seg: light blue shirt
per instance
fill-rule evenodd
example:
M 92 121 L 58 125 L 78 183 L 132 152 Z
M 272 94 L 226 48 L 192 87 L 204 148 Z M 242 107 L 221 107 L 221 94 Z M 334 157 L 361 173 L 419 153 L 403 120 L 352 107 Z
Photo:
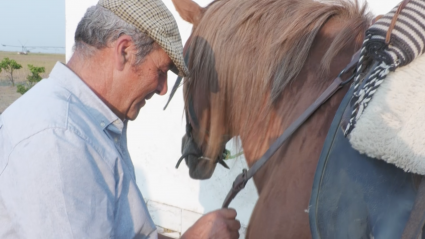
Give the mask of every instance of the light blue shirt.
M 122 122 L 90 89 L 82 80 L 63 64 L 57 62 L 48 79 L 43 80 L 4 111 L 0 118 L 0 238 L 91 238 L 157 238 L 157 232 L 140 191 L 136 184 L 134 169 L 127 147 L 126 136 L 126 122 Z

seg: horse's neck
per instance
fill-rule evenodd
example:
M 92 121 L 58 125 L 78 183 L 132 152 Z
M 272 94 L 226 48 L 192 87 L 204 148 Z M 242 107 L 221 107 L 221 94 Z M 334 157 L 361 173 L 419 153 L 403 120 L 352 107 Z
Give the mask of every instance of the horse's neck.
M 348 87 L 346 87 L 323 106 L 306 122 L 297 130 L 291 138 L 280 147 L 274 155 L 258 173 L 255 177 L 255 183 L 260 194 L 265 185 L 270 184 L 274 184 L 269 180 L 273 180 L 277 182 L 291 178 L 290 173 L 306 173 L 306 180 L 311 182 L 326 136 L 334 115 Z M 258 142 L 259 134 L 252 134 L 251 137 L 242 138 L 245 155 L 248 165 L 252 166 L 283 132 L 289 127 L 318 96 L 319 92 L 314 91 L 314 87 L 309 87 L 312 92 L 308 91 L 293 100 L 286 100 L 285 102 L 293 107 L 285 107 L 281 112 L 274 114 L 270 123 L 267 128 L 257 127 L 258 132 L 262 131 L 267 133 L 264 142 Z M 284 174 L 290 174 L 285 176 Z M 287 169 L 292 168 L 292 170 Z
M 251 134 L 241 138 L 248 165 L 252 166 L 255 161 L 259 159 L 276 139 L 321 95 L 337 76 L 342 69 L 350 62 L 352 55 L 361 44 L 357 42 L 353 42 L 345 47 L 333 60 L 331 66 L 331 71 L 327 77 L 320 77 L 319 68 L 319 63 L 328 48 L 332 38 L 332 26 L 321 29 L 321 35 L 318 36 L 310 51 L 310 56 L 307 60 L 301 72 L 297 77 L 284 91 L 276 106 L 270 116 L 270 123 L 258 122 L 251 127 L 255 129 Z M 319 156 L 334 115 L 348 87 L 345 87 L 321 107 L 296 131 L 292 137 L 285 142 L 258 174 L 255 178 L 257 188 L 260 192 L 264 186 L 270 179 L 283 178 L 279 173 L 286 171 L 285 167 L 292 167 L 294 173 L 308 173 L 306 181 L 312 181 Z M 265 134 L 264 138 L 259 137 Z M 276 176 L 272 176 L 276 172 Z
M 266 185 L 280 184 L 284 181 L 290 180 L 294 178 L 291 174 L 305 174 L 301 180 L 306 182 L 307 188 L 310 189 L 317 164 L 326 136 L 338 107 L 348 88 L 348 85 L 333 97 L 323 106 L 318 109 L 316 113 L 295 132 L 293 136 L 284 143 L 258 173 L 255 177 L 255 181 L 259 194 Z M 291 123 L 295 121 L 298 116 L 309 106 L 308 102 L 314 98 L 305 96 L 301 98 L 310 98 L 304 102 L 300 102 L 295 105 L 294 109 L 287 113 L 287 117 L 282 118 L 278 121 L 282 122 L 281 126 L 268 131 L 274 132 L 269 133 L 263 150 L 266 151 L 276 139 Z M 261 155 L 251 158 L 249 149 L 246 156 L 249 165 L 252 165 Z M 278 128 L 281 130 L 276 130 Z

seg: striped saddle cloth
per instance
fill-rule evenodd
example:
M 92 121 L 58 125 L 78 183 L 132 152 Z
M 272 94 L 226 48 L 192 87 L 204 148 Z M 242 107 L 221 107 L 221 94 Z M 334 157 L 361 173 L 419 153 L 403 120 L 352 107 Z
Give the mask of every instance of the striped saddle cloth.
M 425 103 L 425 55 L 421 56 L 425 50 L 425 0 L 406 0 L 401 3 L 405 7 L 400 11 L 400 5 L 384 16 L 367 30 L 353 85 L 354 91 L 350 104 L 351 116 L 347 124 L 343 126 L 345 136 L 349 138 L 353 148 L 371 157 L 381 159 L 393 164 L 407 171 L 425 175 L 425 133 L 425 125 L 423 121 L 425 117 L 425 107 L 421 106 Z M 386 33 L 394 26 L 389 39 Z M 396 14 L 399 14 L 396 22 L 392 22 Z

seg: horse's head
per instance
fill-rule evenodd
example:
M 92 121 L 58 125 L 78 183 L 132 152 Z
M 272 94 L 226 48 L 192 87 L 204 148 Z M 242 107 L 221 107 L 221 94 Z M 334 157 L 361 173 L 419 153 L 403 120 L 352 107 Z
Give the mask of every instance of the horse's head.
M 223 122 L 225 116 L 214 110 L 215 104 L 213 103 L 215 96 L 218 92 L 209 92 L 209 90 L 201 89 L 197 85 L 187 84 L 184 88 L 185 100 L 186 104 L 185 108 L 186 120 L 186 133 L 182 140 L 182 156 L 177 165 L 184 159 L 189 169 L 190 176 L 195 179 L 207 179 L 211 177 L 215 169 L 217 162 L 228 168 L 226 164 L 223 160 L 226 158 L 227 152 L 225 145 L 232 136 L 226 132 L 226 128 Z M 211 126 L 214 121 L 214 127 Z
M 225 144 L 231 137 L 224 124 L 225 115 L 215 109 L 223 105 L 217 74 L 214 67 L 215 63 L 214 55 L 212 50 L 205 52 L 202 54 L 192 55 L 192 52 L 196 52 L 195 48 L 204 48 L 208 43 L 198 36 L 191 36 L 187 42 L 184 48 L 185 59 L 190 69 L 194 61 L 201 62 L 209 66 L 210 71 L 193 72 L 190 77 L 186 77 L 184 85 L 186 123 L 186 133 L 182 140 L 182 156 L 178 162 L 177 168 L 183 159 L 184 159 L 189 169 L 190 176 L 195 179 L 207 179 L 211 177 L 215 169 L 217 162 L 228 168 L 226 164 L 223 160 L 226 156 Z M 193 24 L 193 28 L 195 29 L 206 10 L 191 0 L 173 0 L 173 3 L 182 18 L 187 21 Z M 210 127 L 213 123 L 214 128 Z
M 229 168 L 223 160 L 226 158 L 228 152 L 225 148 L 226 143 L 230 140 L 232 136 L 229 132 L 225 124 L 225 119 L 226 115 L 218 109 L 223 106 L 223 96 L 220 91 L 220 87 L 214 67 L 212 67 L 211 72 L 205 71 L 194 73 L 185 80 L 184 88 L 185 104 L 186 128 L 186 133 L 182 140 L 182 157 L 178 160 L 177 168 L 184 158 L 189 170 L 190 176 L 195 179 L 207 179 L 211 177 L 215 169 L 217 162 L 225 167 Z M 214 66 L 214 61 L 212 51 L 211 55 L 202 57 L 204 60 L 212 58 L 209 63 Z M 195 41 L 199 43 L 199 39 L 195 38 Z M 210 79 L 208 80 L 198 80 L 196 79 Z M 208 76 L 202 74 L 209 74 Z

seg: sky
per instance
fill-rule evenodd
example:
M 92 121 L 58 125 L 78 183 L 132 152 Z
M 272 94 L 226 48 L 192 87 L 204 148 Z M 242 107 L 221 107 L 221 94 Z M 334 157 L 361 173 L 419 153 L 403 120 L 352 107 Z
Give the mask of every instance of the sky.
M 26 46 L 32 52 L 58 53 L 65 54 L 65 0 L 0 0 L 0 51 L 22 51 L 22 46 Z M 387 11 L 401 0 L 369 0 L 369 4 L 375 13 L 382 13 Z M 208 0 L 197 0 L 202 5 L 203 2 L 208 3 Z M 48 48 L 50 47 L 61 47 L 59 48 Z
M 0 51 L 21 51 L 21 45 L 28 46 L 31 52 L 58 53 L 65 54 L 65 0 L 0 0 Z M 61 48 L 42 48 L 39 46 L 46 47 L 63 47 Z M 2 45 L 19 46 L 17 47 L 6 47 Z M 31 46 L 37 46 L 37 48 L 31 48 Z

